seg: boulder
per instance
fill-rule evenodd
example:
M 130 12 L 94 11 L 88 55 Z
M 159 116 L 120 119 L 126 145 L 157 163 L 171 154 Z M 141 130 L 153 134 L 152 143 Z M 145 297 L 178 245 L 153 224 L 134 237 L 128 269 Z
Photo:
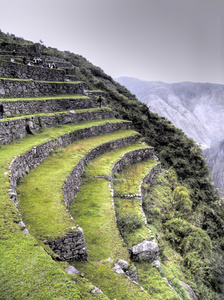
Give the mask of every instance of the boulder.
M 129 265 L 127 261 L 123 260 L 119 259 L 121 260 L 118 260 L 117 264 L 121 267 L 123 271 L 127 271 L 129 267 Z
M 125 273 L 124 272 L 120 266 L 120 265 L 115 263 L 114 267 L 112 268 L 117 276 L 118 275 Z
M 158 260 L 159 250 L 157 243 L 150 241 L 145 241 L 147 240 L 143 241 L 143 242 L 133 246 L 130 250 L 131 255 L 131 259 L 136 260 L 152 260 L 150 261 Z
M 70 266 L 66 268 L 66 270 L 68 273 L 69 274 L 79 274 L 80 273 L 74 266 Z

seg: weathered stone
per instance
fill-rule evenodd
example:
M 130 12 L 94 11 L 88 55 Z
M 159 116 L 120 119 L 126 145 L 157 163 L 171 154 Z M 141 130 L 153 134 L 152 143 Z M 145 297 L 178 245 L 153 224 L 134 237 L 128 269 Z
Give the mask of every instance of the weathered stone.
M 74 266 L 70 266 L 66 268 L 66 270 L 68 273 L 69 274 L 80 274 L 80 273 Z
M 120 266 L 119 264 L 115 264 L 113 268 L 112 269 L 114 270 L 115 274 L 120 275 L 120 274 L 124 274 L 124 272 Z
M 25 224 L 21 221 L 18 223 L 19 227 L 20 225 L 22 229 L 25 229 Z
M 98 294 L 103 294 L 103 293 L 99 288 L 95 287 L 91 290 L 92 295 L 93 294 L 95 293 Z
M 160 266 L 160 264 L 159 260 L 154 260 L 153 263 L 153 267 L 159 268 Z
M 123 269 L 121 270 L 127 271 L 129 267 L 129 265 L 127 261 L 123 260 L 118 260 L 117 264 Z
M 145 240 L 143 242 L 133 246 L 130 251 L 131 253 L 131 258 L 134 260 L 152 260 L 150 261 L 158 260 L 159 248 L 157 244 L 157 243 Z
M 25 235 L 29 236 L 27 235 L 30 235 L 28 229 L 25 228 L 23 231 L 25 234 Z

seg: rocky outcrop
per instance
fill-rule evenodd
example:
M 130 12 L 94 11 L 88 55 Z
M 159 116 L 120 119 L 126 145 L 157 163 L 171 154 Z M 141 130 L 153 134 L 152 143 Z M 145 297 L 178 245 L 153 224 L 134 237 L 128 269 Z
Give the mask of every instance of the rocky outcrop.
M 219 192 L 222 197 L 224 196 L 224 140 L 220 141 L 222 142 L 216 144 L 212 147 L 208 149 L 204 150 L 204 155 L 206 159 L 206 161 L 211 170 L 213 180 L 217 188 L 219 188 Z
M 198 298 L 193 290 L 189 285 L 182 281 L 180 281 L 180 282 L 184 288 L 186 290 L 188 295 L 190 299 L 194 300 L 198 300 Z

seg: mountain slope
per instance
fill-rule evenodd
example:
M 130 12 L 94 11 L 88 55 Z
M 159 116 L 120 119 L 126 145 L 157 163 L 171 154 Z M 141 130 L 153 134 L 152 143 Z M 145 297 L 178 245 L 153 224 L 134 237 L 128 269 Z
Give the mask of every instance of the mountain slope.
M 199 299 L 216 300 L 223 286 L 224 273 L 223 262 L 224 261 L 222 236 L 224 235 L 224 206 L 218 196 L 210 179 L 210 174 L 201 150 L 195 142 L 187 137 L 182 131 L 176 128 L 163 118 L 150 111 L 146 105 L 138 101 L 135 96 L 126 89 L 114 81 L 111 77 L 79 55 L 74 54 L 67 51 L 63 52 L 39 44 L 35 45 L 31 44 L 32 48 L 39 51 L 44 58 L 50 58 L 55 61 L 66 60 L 67 64 L 73 66 L 75 72 L 69 75 L 84 82 L 86 90 L 91 90 L 90 96 L 92 101 L 96 101 L 95 96 L 102 94 L 105 103 L 113 109 L 117 117 L 132 121 L 134 128 L 144 136 L 144 140 L 150 145 L 154 146 L 163 168 L 170 169 L 157 179 L 153 180 L 151 193 L 150 190 L 151 186 L 144 184 L 144 188 L 152 195 L 146 200 L 147 217 L 152 227 L 153 235 L 159 241 L 161 268 L 150 267 L 141 262 L 137 263 L 141 271 L 139 279 L 149 291 L 155 293 L 154 299 L 172 299 L 164 289 L 165 298 L 158 289 L 163 289 L 164 277 L 168 279 L 166 287 L 174 286 L 178 294 L 175 298 L 190 299 L 181 291 L 180 280 L 189 284 L 195 291 Z M 5 234 L 11 237 L 10 229 L 7 225 L 11 219 L 10 227 L 15 228 L 14 220 L 10 210 L 17 211 L 13 203 L 4 205 L 0 199 L 1 208 L 0 220 Z M 13 49 L 22 53 L 26 50 L 26 41 L 7 35 L 3 35 L 4 41 L 0 41 L 0 45 L 5 51 L 5 55 Z M 112 271 L 104 273 L 107 266 L 103 263 L 99 263 L 97 270 L 94 265 L 86 264 L 85 269 L 93 269 L 94 279 L 106 287 Z M 0 290 L 4 290 L 10 297 L 11 285 L 17 294 L 16 299 L 22 299 L 16 290 L 19 285 L 22 290 L 22 280 L 19 275 L 25 270 L 21 267 L 16 279 L 18 284 L 14 285 L 8 271 L 7 280 L 3 279 Z M 87 219 L 89 214 L 96 216 L 100 215 L 96 209 L 101 205 L 97 204 L 86 212 Z M 128 214 L 123 218 L 128 228 L 133 230 L 133 221 Z M 16 249 L 18 245 L 13 243 L 15 251 L 11 265 L 17 269 L 17 258 Z M 82 299 L 94 299 L 102 295 L 92 295 L 88 294 L 88 298 Z M 8 249 L 8 245 L 3 250 L 6 258 Z M 62 289 L 69 293 L 66 288 L 67 278 Z M 88 194 L 92 199 L 92 190 L 88 188 Z M 76 278 L 72 277 L 72 285 L 76 283 Z M 80 291 L 82 295 L 86 289 L 82 287 Z M 15 147 L 23 146 L 19 141 Z M 5 152 L 6 158 L 9 159 L 9 153 Z M 40 244 L 33 243 L 32 247 L 36 247 Z M 71 299 L 70 294 L 63 299 Z M 119 174 L 114 177 L 119 180 Z M 101 280 L 103 273 L 105 280 Z M 8 290 L 4 289 L 7 283 Z M 29 258 L 33 255 L 31 250 Z M 110 127 L 110 122 L 105 123 Z M 9 195 L 5 193 L 7 200 Z M 32 282 L 29 288 L 32 289 Z M 47 286 L 43 283 L 47 291 Z
M 155 112 L 171 121 L 175 126 L 183 130 L 188 136 L 192 138 L 204 148 L 208 148 L 223 139 L 223 134 L 224 124 L 223 120 L 224 110 L 224 85 L 205 83 L 196 83 L 186 82 L 170 84 L 159 82 L 149 82 L 133 78 L 121 77 L 115 80 L 128 88 L 131 92 L 135 94 L 139 100 L 147 105 L 151 111 Z
M 213 179 L 216 185 L 220 190 L 221 195 L 224 196 L 224 140 L 221 141 L 210 148 L 204 150 L 204 154 L 207 162 L 212 171 Z

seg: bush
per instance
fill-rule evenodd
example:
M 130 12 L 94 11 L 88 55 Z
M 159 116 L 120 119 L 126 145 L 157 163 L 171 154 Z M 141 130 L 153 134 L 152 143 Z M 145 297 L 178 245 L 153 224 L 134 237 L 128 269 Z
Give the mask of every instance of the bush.
M 134 214 L 130 213 L 126 213 L 120 214 L 118 211 L 117 221 L 118 227 L 122 236 L 124 237 L 133 232 L 137 229 L 141 228 L 144 224 L 142 217 L 136 213 Z

